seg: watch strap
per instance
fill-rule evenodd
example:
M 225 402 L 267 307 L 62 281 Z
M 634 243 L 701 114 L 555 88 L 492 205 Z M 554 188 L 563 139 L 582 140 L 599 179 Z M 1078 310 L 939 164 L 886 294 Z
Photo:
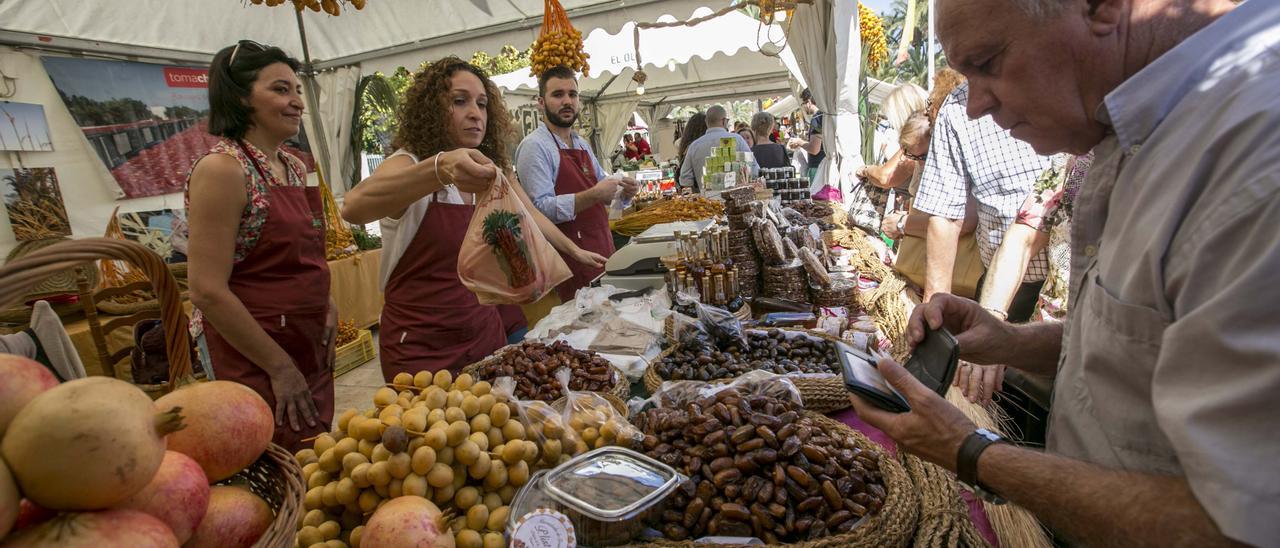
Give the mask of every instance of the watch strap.
M 978 473 L 978 458 L 990 445 L 1005 441 L 1000 436 L 985 429 L 978 429 L 965 438 L 959 450 L 957 457 L 957 479 L 963 483 L 973 486 L 979 486 Z

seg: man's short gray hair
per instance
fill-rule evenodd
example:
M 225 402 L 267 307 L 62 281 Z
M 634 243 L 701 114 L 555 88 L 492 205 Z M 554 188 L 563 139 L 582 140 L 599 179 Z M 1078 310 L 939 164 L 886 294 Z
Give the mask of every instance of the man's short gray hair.
M 717 105 L 713 105 L 707 109 L 705 116 L 706 116 L 706 122 L 708 127 L 724 127 L 724 123 L 727 118 L 727 111 L 723 106 Z

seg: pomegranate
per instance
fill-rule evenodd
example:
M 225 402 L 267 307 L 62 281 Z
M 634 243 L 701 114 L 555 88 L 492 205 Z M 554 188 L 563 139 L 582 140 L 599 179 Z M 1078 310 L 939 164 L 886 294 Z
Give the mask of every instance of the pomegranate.
M 205 514 L 210 496 L 210 486 L 200 466 L 189 457 L 174 451 L 166 451 L 160 467 L 153 479 L 141 491 L 117 507 L 143 511 L 163 521 L 170 527 L 180 543 L 186 543 Z
M 0 437 L 3 437 L 10 422 L 25 405 L 38 394 L 58 385 L 58 381 L 43 365 L 27 358 L 10 354 L 0 354 Z
M 185 548 L 225 548 L 250 547 L 260 538 L 274 520 L 273 514 L 266 502 L 245 488 L 233 486 L 213 486 L 209 498 L 208 509 L 189 541 L 185 544 Z
M 271 441 L 274 430 L 272 411 L 263 398 L 246 386 L 228 381 L 214 381 L 185 386 L 158 399 L 155 403 L 157 409 L 168 409 L 176 406 L 185 410 L 187 428 L 168 437 L 168 449 L 185 454 L 200 464 L 210 482 L 218 482 L 231 476 L 252 464 L 266 449 Z
M 444 526 L 442 514 L 438 507 L 430 501 L 420 497 L 407 496 L 393 499 L 386 502 L 374 512 L 364 527 L 361 537 L 361 546 L 376 546 L 382 548 L 455 548 L 455 536 Z
M 146 513 L 128 509 L 111 509 L 102 511 L 78 513 L 65 513 L 41 524 L 19 531 L 0 542 L 0 548 L 22 548 L 34 546 L 55 546 L 61 548 L 91 548 L 114 547 L 147 548 L 176 548 L 180 546 L 175 536 L 162 521 Z
M 176 409 L 157 414 L 150 398 L 135 385 L 109 377 L 90 377 L 66 382 L 37 395 L 18 414 L 10 424 L 0 448 L 24 496 L 43 507 L 55 510 L 94 510 L 112 507 L 134 495 L 150 482 L 164 457 L 165 435 L 182 427 L 181 416 Z
M 55 511 L 51 510 L 39 506 L 28 499 L 23 498 L 20 503 L 16 522 L 13 527 L 13 532 L 44 523 L 59 514 Z
M 4 537 L 13 527 L 20 513 L 20 503 L 21 497 L 16 484 L 4 460 L 0 458 L 0 538 Z

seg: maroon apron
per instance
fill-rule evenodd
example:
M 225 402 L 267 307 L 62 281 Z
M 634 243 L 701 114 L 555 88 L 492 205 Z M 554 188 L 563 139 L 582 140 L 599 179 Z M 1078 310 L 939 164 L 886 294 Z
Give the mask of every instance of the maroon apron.
M 503 322 L 505 336 L 509 337 L 521 330 L 527 327 L 527 321 L 522 308 L 517 305 L 499 305 L 498 307 L 500 316 Z
M 296 451 L 307 445 L 300 440 L 329 431 L 334 409 L 334 383 L 323 338 L 329 305 L 330 275 L 326 259 L 321 196 L 318 187 L 276 186 L 268 188 L 269 211 L 257 242 L 247 256 L 234 266 L 227 285 L 266 333 L 291 357 L 306 380 L 320 415 L 312 428 L 299 418 L 301 431 L 292 431 L 286 417 L 284 426 L 276 426 L 273 441 L 291 451 Z M 276 404 L 269 377 L 265 371 L 238 351 L 218 333 L 215 325 L 206 318 L 204 331 L 215 377 L 249 386 L 265 399 L 273 411 Z M 264 180 L 269 180 L 265 171 L 241 143 L 242 148 Z
M 556 225 L 564 234 L 580 248 L 609 257 L 614 253 L 615 249 L 609 226 L 608 214 L 605 204 L 597 204 L 578 213 L 574 220 Z M 556 195 L 574 194 L 588 190 L 598 182 L 587 151 L 561 147 L 558 139 L 555 140 L 560 153 L 560 162 L 555 183 Z M 562 302 L 572 301 L 578 289 L 588 286 L 592 281 L 603 273 L 605 269 L 582 264 L 561 252 L 562 256 L 574 276 L 558 286 L 557 290 Z
M 498 307 L 479 304 L 475 294 L 462 285 L 457 272 L 457 257 L 476 206 L 441 203 L 438 198 L 430 204 L 412 241 L 401 257 L 386 284 L 384 305 L 381 316 L 380 353 L 382 371 L 388 383 L 397 374 L 448 369 L 454 372 L 489 355 L 506 344 L 506 331 Z

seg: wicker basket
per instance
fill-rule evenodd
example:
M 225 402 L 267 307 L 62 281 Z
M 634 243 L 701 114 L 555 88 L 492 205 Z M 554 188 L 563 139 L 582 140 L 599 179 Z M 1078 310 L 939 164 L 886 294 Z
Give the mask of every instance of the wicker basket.
M 916 529 L 920 508 L 920 504 L 916 489 L 902 463 L 885 452 L 883 448 L 862 434 L 839 422 L 819 414 L 807 411 L 803 414 L 817 422 L 829 437 L 844 436 L 852 438 L 858 447 L 879 456 L 879 465 L 884 477 L 886 498 L 880 511 L 865 520 L 848 533 L 799 543 L 774 545 L 801 548 L 901 548 L 910 545 Z M 706 546 L 692 541 L 668 541 L 664 540 L 638 545 L 651 548 L 665 547 L 696 548 Z
M 159 299 L 171 380 L 163 389 L 166 393 L 191 378 L 190 346 L 186 318 L 175 281 L 162 259 L 152 251 L 135 242 L 108 238 L 85 238 L 51 245 L 11 262 L 0 269 L 0 309 L 20 302 L 29 289 L 47 278 L 82 264 L 101 259 L 122 260 L 140 268 L 148 276 Z M 282 448 L 273 444 L 253 465 L 230 480 L 234 483 L 245 484 L 268 503 L 275 512 L 275 519 L 255 546 L 266 548 L 285 548 L 293 545 L 304 493 L 301 471 L 292 455 Z
M 611 395 L 623 401 L 630 397 L 631 390 L 630 383 L 624 373 L 611 363 L 610 368 L 613 374 L 615 381 L 614 385 L 607 393 L 601 392 L 603 394 Z M 510 351 L 514 351 L 520 345 L 507 345 L 484 359 L 463 368 L 461 373 L 469 374 L 478 380 L 484 380 L 492 382 L 494 379 L 485 378 L 478 374 L 478 370 L 485 365 L 498 358 L 503 354 Z
M 255 544 L 253 548 L 288 548 L 294 546 L 299 519 L 303 512 L 302 503 L 306 489 L 301 469 L 293 455 L 279 445 L 272 444 L 255 463 L 230 478 L 219 483 L 219 485 L 233 485 L 245 487 L 264 500 L 273 509 L 275 516 L 272 523 Z
M 850 407 L 849 394 L 841 376 L 838 372 L 835 376 L 822 376 L 814 377 L 794 375 L 786 376 L 800 391 L 805 409 L 819 413 L 829 413 Z M 673 352 L 676 346 L 671 346 L 658 355 L 647 367 L 642 379 L 648 394 L 654 394 L 666 380 L 657 373 L 656 364 Z M 806 335 L 834 342 L 841 340 L 825 334 L 802 330 L 783 329 L 785 331 L 800 332 Z M 723 383 L 732 382 L 733 378 L 716 379 L 707 382 Z

